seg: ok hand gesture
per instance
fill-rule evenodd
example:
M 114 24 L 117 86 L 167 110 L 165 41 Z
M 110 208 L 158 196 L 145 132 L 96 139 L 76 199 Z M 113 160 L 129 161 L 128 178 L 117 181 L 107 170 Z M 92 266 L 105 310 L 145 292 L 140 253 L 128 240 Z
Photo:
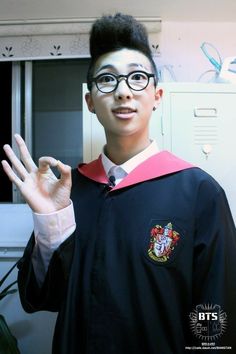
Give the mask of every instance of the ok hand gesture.
M 54 212 L 66 207 L 70 204 L 71 180 L 71 170 L 70 166 L 66 165 L 59 161 L 51 157 L 41 157 L 39 160 L 39 166 L 36 166 L 30 154 L 24 141 L 20 135 L 16 134 L 15 138 L 20 154 L 20 159 L 18 159 L 10 146 L 5 144 L 3 148 L 12 165 L 12 168 L 7 161 L 3 159 L 2 164 L 3 168 L 8 177 L 17 187 L 20 191 L 24 199 L 35 213 L 49 213 Z M 55 176 L 50 167 L 57 167 L 61 176 L 59 179 Z

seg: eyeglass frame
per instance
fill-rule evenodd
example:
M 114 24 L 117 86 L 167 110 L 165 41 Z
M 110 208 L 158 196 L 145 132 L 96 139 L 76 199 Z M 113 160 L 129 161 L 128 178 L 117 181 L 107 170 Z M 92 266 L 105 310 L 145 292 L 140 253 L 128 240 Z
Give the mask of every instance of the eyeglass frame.
M 140 70 L 135 70 L 126 75 L 124 74 L 117 75 L 113 73 L 108 72 L 102 73 L 97 76 L 92 78 L 91 81 L 91 83 L 95 82 L 95 84 L 98 90 L 103 93 L 111 93 L 115 91 L 121 81 L 120 79 L 124 78 L 128 87 L 132 90 L 137 91 L 141 91 L 145 89 L 149 85 L 150 79 L 151 78 L 153 77 L 154 79 L 154 83 L 155 87 L 157 85 L 156 78 L 155 74 L 148 73 L 144 71 Z M 135 89 L 131 87 L 128 81 L 128 79 L 133 73 L 141 73 L 146 75 L 148 80 L 146 86 L 140 89 Z M 105 92 L 101 90 L 98 86 L 97 80 L 104 75 L 108 75 L 113 76 L 116 80 L 117 81 L 115 86 L 111 91 Z

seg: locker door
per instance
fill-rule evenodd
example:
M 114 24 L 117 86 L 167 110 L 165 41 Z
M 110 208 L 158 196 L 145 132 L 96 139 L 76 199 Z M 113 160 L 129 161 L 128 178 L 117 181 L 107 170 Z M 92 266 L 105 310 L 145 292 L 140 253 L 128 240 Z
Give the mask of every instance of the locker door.
M 236 124 L 236 93 L 195 93 L 191 92 L 179 93 L 171 93 L 171 112 L 170 116 L 171 136 L 171 149 L 173 153 L 185 159 L 202 168 L 213 176 L 223 187 L 227 194 L 235 220 L 236 220 L 236 158 L 235 154 L 236 142 L 235 136 Z

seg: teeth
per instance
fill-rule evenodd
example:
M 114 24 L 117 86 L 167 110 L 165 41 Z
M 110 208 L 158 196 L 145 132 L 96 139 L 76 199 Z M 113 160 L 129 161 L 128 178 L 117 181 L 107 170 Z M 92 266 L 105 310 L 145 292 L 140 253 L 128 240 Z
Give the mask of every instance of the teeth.
M 119 110 L 115 110 L 115 112 L 120 113 L 124 113 L 125 114 L 135 112 L 131 109 L 117 109 Z

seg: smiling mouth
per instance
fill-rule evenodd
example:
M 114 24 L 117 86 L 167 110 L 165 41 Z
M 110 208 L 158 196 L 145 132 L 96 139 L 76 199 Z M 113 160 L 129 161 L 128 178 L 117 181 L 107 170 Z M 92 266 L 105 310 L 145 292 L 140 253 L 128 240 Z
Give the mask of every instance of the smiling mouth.
M 129 108 L 119 108 L 112 110 L 113 113 L 116 118 L 122 120 L 129 120 L 133 118 L 134 118 L 135 114 L 136 114 L 136 110 Z
M 125 119 L 132 118 L 135 113 L 137 112 L 136 110 L 128 107 L 119 107 L 117 108 L 112 110 L 113 114 L 118 117 L 121 118 Z
M 113 112 L 116 113 L 131 113 L 136 112 L 136 110 L 129 108 L 116 108 L 118 109 L 114 109 Z

